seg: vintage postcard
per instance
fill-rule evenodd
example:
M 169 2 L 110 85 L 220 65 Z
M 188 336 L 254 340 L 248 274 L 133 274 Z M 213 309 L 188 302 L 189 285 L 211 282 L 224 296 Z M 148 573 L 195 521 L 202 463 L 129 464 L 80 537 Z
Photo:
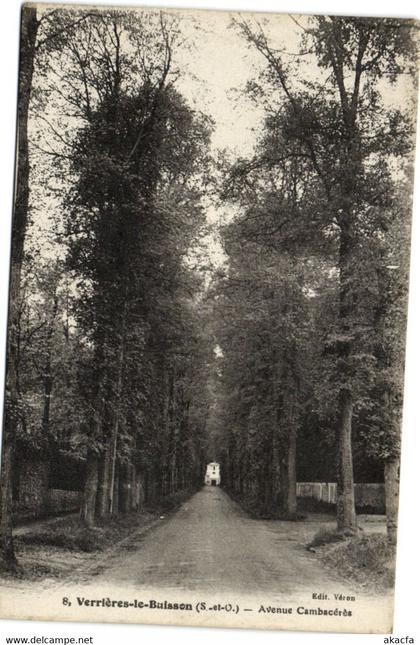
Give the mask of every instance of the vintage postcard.
M 16 178 L 12 229 L 6 385 L 2 443 L 0 549 L 0 618 L 135 623 L 365 633 L 392 632 L 397 539 L 401 424 L 417 95 L 418 23 L 411 19 L 271 14 L 59 4 L 25 4 L 21 16 Z

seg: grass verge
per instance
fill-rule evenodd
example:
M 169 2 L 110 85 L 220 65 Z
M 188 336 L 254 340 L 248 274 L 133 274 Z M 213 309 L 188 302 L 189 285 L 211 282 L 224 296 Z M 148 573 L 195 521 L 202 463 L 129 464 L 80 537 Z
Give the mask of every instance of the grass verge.
M 138 513 L 99 522 L 97 526 L 89 528 L 81 525 L 77 518 L 64 518 L 50 525 L 46 523 L 43 527 L 35 529 L 16 538 L 16 545 L 49 546 L 56 547 L 73 551 L 79 551 L 89 553 L 103 550 L 114 543 L 125 537 L 134 529 L 142 525 L 148 518 Z
M 24 585 L 29 581 L 49 585 L 49 581 L 57 579 L 76 579 L 92 566 L 101 552 L 108 554 L 113 546 L 117 546 L 125 539 L 136 535 L 139 529 L 146 528 L 159 518 L 163 518 L 175 510 L 196 491 L 191 489 L 181 491 L 150 504 L 139 512 L 116 516 L 99 522 L 92 528 L 84 527 L 74 515 L 38 522 L 33 527 L 27 526 L 14 537 L 15 548 L 18 564 L 13 570 L 0 570 L 1 581 L 9 586 Z M 127 549 L 131 548 L 129 539 L 121 548 Z
M 365 588 L 373 590 L 385 590 L 393 587 L 394 583 L 395 555 L 395 548 L 389 544 L 386 535 L 378 534 L 359 534 L 355 536 L 347 536 L 335 531 L 320 530 L 308 546 L 312 550 L 316 550 L 317 556 L 324 564 L 338 572 L 343 578 L 352 580 Z
M 133 512 L 126 515 L 118 515 L 114 517 L 98 521 L 95 527 L 87 527 L 82 525 L 76 517 L 64 517 L 50 524 L 46 522 L 43 526 L 15 537 L 17 547 L 25 545 L 31 546 L 54 547 L 71 551 L 88 553 L 102 551 L 127 537 L 136 529 L 142 527 L 161 515 L 174 511 L 191 495 L 193 491 L 182 491 L 166 497 L 140 512 Z

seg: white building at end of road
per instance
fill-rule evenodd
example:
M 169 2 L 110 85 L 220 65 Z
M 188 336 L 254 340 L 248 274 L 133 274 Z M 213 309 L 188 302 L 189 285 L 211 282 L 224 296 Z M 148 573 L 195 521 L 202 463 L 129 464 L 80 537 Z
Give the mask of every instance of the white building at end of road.
M 207 465 L 205 479 L 205 485 L 213 485 L 217 486 L 221 484 L 220 469 L 220 464 L 216 462 L 212 462 Z

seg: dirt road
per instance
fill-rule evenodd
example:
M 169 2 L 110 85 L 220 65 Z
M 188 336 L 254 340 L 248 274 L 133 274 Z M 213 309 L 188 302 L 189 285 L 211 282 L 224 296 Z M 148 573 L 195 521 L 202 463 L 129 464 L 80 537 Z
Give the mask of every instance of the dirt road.
M 5 590 L 0 596 L 0 615 L 11 618 L 27 617 L 50 621 L 52 617 L 66 620 L 108 622 L 251 627 L 260 628 L 323 630 L 370 631 L 372 615 L 379 617 L 374 629 L 387 634 L 392 628 L 392 595 L 371 594 L 364 588 L 358 588 L 322 565 L 315 555 L 307 551 L 305 546 L 319 528 L 335 524 L 331 517 L 309 516 L 304 521 L 290 522 L 253 520 L 218 487 L 206 487 L 192 497 L 175 513 L 142 528 L 109 550 L 91 557 L 78 553 L 73 554 L 70 564 L 61 577 L 45 578 L 35 584 L 30 580 L 6 580 Z M 335 615 L 340 617 L 339 623 L 334 622 Z
M 324 592 L 350 591 L 348 586 L 331 572 L 327 571 L 304 546 L 314 532 L 314 527 L 305 522 L 288 522 L 253 520 L 219 488 L 207 487 L 196 494 L 174 515 L 168 518 L 144 535 L 130 541 L 129 547 L 120 551 L 107 562 L 99 575 L 95 577 L 94 585 L 105 584 L 112 587 L 133 587 L 137 590 L 146 589 L 199 591 L 204 593 L 223 592 L 266 594 L 291 598 L 309 590 Z

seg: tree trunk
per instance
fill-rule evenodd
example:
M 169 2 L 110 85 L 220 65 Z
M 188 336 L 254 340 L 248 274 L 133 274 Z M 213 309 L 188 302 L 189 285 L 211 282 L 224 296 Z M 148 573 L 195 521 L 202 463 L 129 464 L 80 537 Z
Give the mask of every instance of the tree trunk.
M 146 473 L 146 497 L 147 503 L 153 506 L 157 503 L 159 497 L 161 497 L 159 494 L 158 480 L 156 474 L 158 472 L 155 464 L 152 462 Z
M 354 376 L 352 372 L 352 358 L 353 348 L 352 331 L 354 311 L 356 303 L 356 295 L 354 291 L 354 270 L 353 266 L 355 242 L 352 227 L 352 211 L 344 208 L 340 222 L 339 273 L 339 331 L 342 338 L 339 343 L 337 355 L 337 360 L 341 365 L 339 376 L 343 383 L 340 391 L 339 400 L 337 444 L 337 528 L 341 531 L 353 532 L 357 529 L 356 519 L 354 489 L 352 447 L 352 415 L 353 411 L 352 382 Z M 347 201 L 351 202 L 353 195 L 350 191 Z
M 44 437 L 48 437 L 49 433 L 50 419 L 51 397 L 53 385 L 53 382 L 51 370 L 51 358 L 52 357 L 48 356 L 44 374 L 44 401 L 42 423 L 42 428 Z
M 120 512 L 125 514 L 129 513 L 131 509 L 132 487 L 132 468 L 130 464 L 125 464 L 120 467 L 119 506 Z
M 139 510 L 140 506 L 141 484 L 140 475 L 137 470 L 137 468 L 133 464 L 132 471 L 132 483 L 131 506 L 131 510 L 135 511 Z
M 168 421 L 169 435 L 168 439 L 169 449 L 169 464 L 168 473 L 169 485 L 168 490 L 169 494 L 174 494 L 176 485 L 175 481 L 176 473 L 176 461 L 177 439 L 177 429 L 176 427 L 177 421 L 175 417 L 175 370 L 173 367 L 170 376 L 168 406 Z
M 349 392 L 343 391 L 340 398 L 340 416 L 338 432 L 338 451 L 337 474 L 337 526 L 340 531 L 355 531 L 357 527 L 356 519 L 354 489 L 352 447 L 352 414 L 353 404 Z
M 50 428 L 50 419 L 51 397 L 53 386 L 52 361 L 52 341 L 54 330 L 54 325 L 58 309 L 58 295 L 56 291 L 54 294 L 52 311 L 48 326 L 47 341 L 47 353 L 44 371 L 44 402 L 42 424 L 42 429 L 44 437 L 49 440 Z
M 166 466 L 166 459 L 162 461 L 162 465 L 160 471 L 160 478 L 159 485 L 160 493 L 161 497 L 163 497 L 167 494 L 168 486 L 168 470 Z
M 144 476 L 144 502 L 146 505 L 150 503 L 150 496 L 149 471 L 146 469 Z
M 95 511 L 97 491 L 98 481 L 98 458 L 94 455 L 89 455 L 87 460 L 86 469 L 86 475 L 84 489 L 84 495 L 80 515 L 81 520 L 89 527 L 94 526 L 95 516 Z
M 264 458 L 264 462 L 262 465 L 261 473 L 264 481 L 264 506 L 263 511 L 265 516 L 269 517 L 272 513 L 273 507 L 272 464 L 273 464 L 273 446 L 272 437 L 266 439 L 265 443 Z
M 273 445 L 272 450 L 272 465 L 271 469 L 272 487 L 273 505 L 276 510 L 274 515 L 278 516 L 278 511 L 281 507 L 281 476 L 280 457 L 278 429 L 277 424 L 275 425 L 272 438 Z
M 119 514 L 120 497 L 119 493 L 120 487 L 120 468 L 118 464 L 116 464 L 116 469 L 114 475 L 114 489 L 113 502 L 112 515 L 115 516 Z
M 399 492 L 399 458 L 395 458 L 385 462 L 384 469 L 385 493 L 386 518 L 387 528 L 387 535 L 389 543 L 396 546 L 397 538 L 398 514 Z
M 121 333 L 119 341 L 119 345 L 117 369 L 116 398 L 114 408 L 114 418 L 111 437 L 111 451 L 110 455 L 111 459 L 110 478 L 108 489 L 108 512 L 112 515 L 114 508 L 114 486 L 116 466 L 117 456 L 117 449 L 119 432 L 121 399 L 122 393 L 124 365 L 125 347 L 125 337 L 127 310 L 127 285 L 126 283 L 121 325 Z
M 36 7 L 25 6 L 22 11 L 22 18 L 20 42 L 20 65 L 18 103 L 17 164 L 17 177 L 12 232 L 8 334 L 7 368 L 6 379 L 5 412 L 4 418 L 2 464 L 0 500 L 1 516 L 0 529 L 1 557 L 5 568 L 16 569 L 16 560 L 13 547 L 12 522 L 13 457 L 18 419 L 18 350 L 17 346 L 18 336 L 21 273 L 28 216 L 29 194 L 28 119 L 28 115 L 34 65 L 36 40 L 39 25 L 36 14 Z
M 287 518 L 295 521 L 297 512 L 296 485 L 296 456 L 297 430 L 294 422 L 292 421 L 289 428 L 288 443 L 287 468 L 287 488 L 286 511 Z
M 106 450 L 101 456 L 98 472 L 98 490 L 96 504 L 96 514 L 98 518 L 104 518 L 110 513 L 109 504 L 109 491 L 111 483 L 111 446 L 109 441 Z
M 8 443 L 6 437 L 3 440 L 3 458 L 1 476 L 1 488 L 2 490 L 0 512 L 1 512 L 0 523 L 0 527 L 2 539 L 2 567 L 8 570 L 16 570 L 17 562 L 14 551 L 12 529 L 12 485 L 13 457 L 14 453 L 13 446 Z
M 134 468 L 132 464 L 127 465 L 126 487 L 127 491 L 126 495 L 127 499 L 127 512 L 131 512 L 133 509 L 134 497 L 135 493 L 134 480 L 134 476 L 133 474 Z
M 265 466 L 263 470 L 264 475 L 263 475 L 265 483 L 264 496 L 264 515 L 270 518 L 272 511 L 273 494 L 271 473 L 272 455 L 270 448 L 268 445 L 265 460 Z
M 141 478 L 137 466 L 133 466 L 132 471 L 132 489 L 131 510 L 135 511 L 139 510 L 141 504 L 140 500 L 141 494 Z
M 169 493 L 169 466 L 170 458 L 169 454 L 170 450 L 170 415 L 169 411 L 170 407 L 171 385 L 171 371 L 168 365 L 167 369 L 162 361 L 161 371 L 161 375 L 163 395 L 163 403 L 161 412 L 162 418 L 161 423 L 162 443 L 161 460 L 160 475 L 159 473 L 160 480 L 159 484 L 160 490 L 160 495 L 163 497 Z
M 175 478 L 176 474 L 176 457 L 174 452 L 175 448 L 175 440 L 174 436 L 175 432 L 173 429 L 172 434 L 171 446 L 172 446 L 169 464 L 168 475 L 168 494 L 174 494 L 176 487 L 176 482 Z

